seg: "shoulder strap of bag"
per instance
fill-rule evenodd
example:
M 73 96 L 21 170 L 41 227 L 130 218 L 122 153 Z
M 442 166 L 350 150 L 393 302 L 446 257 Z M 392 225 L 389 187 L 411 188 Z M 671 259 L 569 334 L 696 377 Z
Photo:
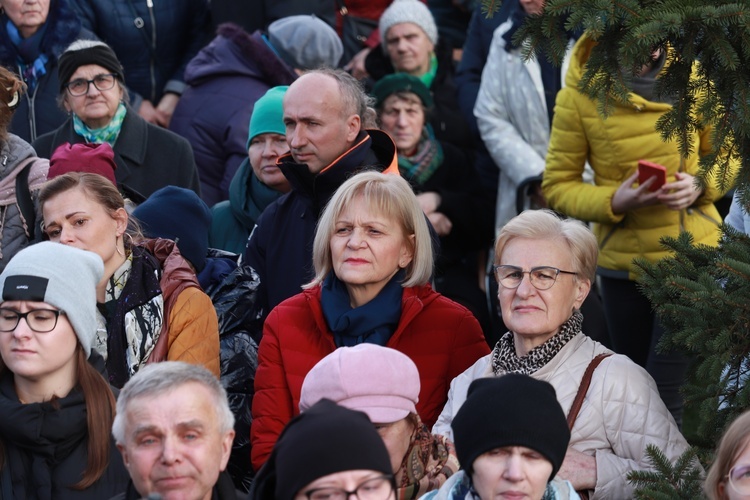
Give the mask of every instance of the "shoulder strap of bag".
M 23 169 L 16 175 L 15 182 L 15 186 L 16 198 L 20 212 L 26 223 L 30 241 L 35 241 L 36 219 L 36 213 L 29 188 L 29 175 L 33 162 L 36 158 L 32 157 L 27 162 Z
M 567 421 L 569 429 L 572 430 L 577 418 L 590 385 L 593 373 L 600 363 L 612 354 L 600 354 L 591 361 L 583 375 L 579 388 L 568 414 Z

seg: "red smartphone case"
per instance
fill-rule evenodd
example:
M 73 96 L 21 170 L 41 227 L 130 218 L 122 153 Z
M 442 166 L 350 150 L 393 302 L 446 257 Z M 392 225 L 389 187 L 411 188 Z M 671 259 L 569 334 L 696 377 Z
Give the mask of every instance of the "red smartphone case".
M 655 176 L 658 179 L 650 186 L 649 191 L 653 192 L 657 190 L 666 183 L 666 167 L 655 163 L 644 160 L 639 160 L 638 165 L 638 176 L 639 184 L 643 184 L 650 178 Z

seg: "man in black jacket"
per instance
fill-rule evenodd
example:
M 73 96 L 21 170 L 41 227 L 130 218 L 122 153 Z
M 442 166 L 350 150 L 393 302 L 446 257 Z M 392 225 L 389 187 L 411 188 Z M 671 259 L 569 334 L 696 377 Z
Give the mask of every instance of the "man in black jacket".
M 307 73 L 291 84 L 284 97 L 284 120 L 290 153 L 278 159 L 279 167 L 290 182 L 293 190 L 268 206 L 262 213 L 249 239 L 244 260 L 257 271 L 261 281 L 257 303 L 261 309 L 259 313 L 264 317 L 279 303 L 301 291 L 301 286 L 311 280 L 314 274 L 312 263 L 312 244 L 319 214 L 335 191 L 345 180 L 358 171 L 369 169 L 399 175 L 395 145 L 388 135 L 378 130 L 363 130 L 362 125 L 367 109 L 368 99 L 359 82 L 342 70 L 322 69 Z

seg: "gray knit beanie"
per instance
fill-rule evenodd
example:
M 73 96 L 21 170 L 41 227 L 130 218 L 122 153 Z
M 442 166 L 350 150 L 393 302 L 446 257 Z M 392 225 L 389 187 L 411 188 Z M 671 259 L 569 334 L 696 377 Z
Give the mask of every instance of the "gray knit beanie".
M 96 286 L 103 276 L 104 268 L 102 260 L 97 254 L 58 243 L 48 242 L 40 242 L 22 250 L 12 257 L 0 276 L 0 290 L 2 290 L 2 301 L 25 301 L 44 302 L 63 311 L 71 324 L 87 356 L 89 356 L 97 329 L 97 316 Z
M 292 68 L 307 70 L 323 67 L 337 67 L 343 54 L 343 45 L 336 31 L 325 22 L 313 15 L 296 15 L 282 18 L 270 24 L 268 28 L 268 39 L 281 58 Z
M 395 0 L 391 4 L 383 13 L 380 18 L 379 25 L 382 46 L 385 50 L 388 30 L 394 25 L 404 23 L 413 23 L 421 28 L 434 45 L 437 45 L 438 39 L 438 30 L 434 18 L 426 5 L 422 2 L 418 0 Z

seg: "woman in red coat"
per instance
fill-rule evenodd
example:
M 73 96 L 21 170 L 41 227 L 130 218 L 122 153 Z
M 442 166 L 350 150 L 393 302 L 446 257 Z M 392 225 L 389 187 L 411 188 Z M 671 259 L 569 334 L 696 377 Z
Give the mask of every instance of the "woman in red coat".
M 321 216 L 314 241 L 313 260 L 316 276 L 303 292 L 279 304 L 268 316 L 259 350 L 259 364 L 255 380 L 255 394 L 252 407 L 253 421 L 251 430 L 252 462 L 256 470 L 264 463 L 284 425 L 297 414 L 302 384 L 306 374 L 318 361 L 337 348 L 366 342 L 393 348 L 409 356 L 419 368 L 421 388 L 416 409 L 426 425 L 431 428 L 444 405 L 451 380 L 489 351 L 478 322 L 467 309 L 435 292 L 429 284 L 433 263 L 431 241 L 426 219 L 409 184 L 399 176 L 365 172 L 352 177 L 338 189 Z

